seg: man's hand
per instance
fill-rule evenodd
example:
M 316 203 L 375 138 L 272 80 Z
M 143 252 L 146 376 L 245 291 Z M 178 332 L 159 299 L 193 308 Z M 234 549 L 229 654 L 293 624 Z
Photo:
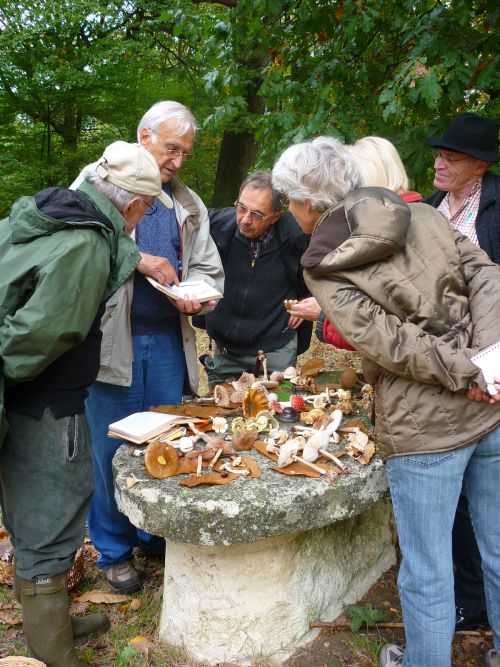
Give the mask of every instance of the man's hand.
M 209 309 L 215 307 L 218 301 L 212 300 L 207 302 L 201 303 L 195 299 L 191 299 L 187 298 L 183 299 L 179 298 L 177 299 L 173 299 L 169 298 L 170 302 L 181 312 L 187 315 L 195 315 L 205 308 Z
M 178 285 L 179 281 L 176 271 L 168 260 L 162 257 L 152 255 L 147 253 L 140 252 L 142 258 L 136 268 L 136 269 L 143 274 L 151 277 L 163 285 L 173 284 Z
M 317 301 L 314 297 L 309 297 L 296 302 L 290 307 L 289 312 L 291 318 L 297 318 L 295 319 L 314 321 L 318 320 L 321 312 L 321 309 Z M 293 328 L 291 323 L 289 321 L 289 325 Z
M 488 393 L 483 391 L 477 387 L 471 388 L 468 390 L 466 395 L 468 399 L 473 401 L 480 402 L 487 402 L 493 404 L 500 401 L 500 379 L 495 377 L 494 382 L 497 389 L 499 390 L 497 394 L 493 395 L 493 396 Z

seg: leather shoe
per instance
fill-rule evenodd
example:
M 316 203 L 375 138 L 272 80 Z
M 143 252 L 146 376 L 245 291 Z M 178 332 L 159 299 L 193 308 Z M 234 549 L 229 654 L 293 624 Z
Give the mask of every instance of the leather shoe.
M 489 628 L 489 624 L 487 614 L 484 610 L 479 612 L 473 611 L 460 607 L 456 607 L 456 620 L 455 631 L 468 630 L 486 630 Z
M 131 593 L 140 590 L 141 584 L 139 576 L 137 572 L 130 561 L 126 561 L 121 563 L 113 565 L 104 570 L 104 575 L 109 585 L 116 591 L 123 593 Z

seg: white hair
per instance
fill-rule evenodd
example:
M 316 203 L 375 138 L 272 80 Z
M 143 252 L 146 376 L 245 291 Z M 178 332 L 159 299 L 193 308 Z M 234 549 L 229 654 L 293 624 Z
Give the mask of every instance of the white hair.
M 387 188 L 398 194 L 409 191 L 409 182 L 405 169 L 398 152 L 393 144 L 385 138 L 374 136 L 367 136 L 358 140 L 350 147 L 353 152 L 356 163 L 361 175 L 363 186 L 375 186 Z
M 80 175 L 80 177 L 100 191 L 103 195 L 107 197 L 112 204 L 121 212 L 139 195 L 132 193 L 100 177 L 95 170 L 95 165 L 89 165 L 84 167 Z
M 172 124 L 176 129 L 179 136 L 183 136 L 191 132 L 195 135 L 197 128 L 196 120 L 190 110 L 182 104 L 174 101 L 161 101 L 154 104 L 142 117 L 138 125 L 137 131 L 138 143 L 140 143 L 140 138 L 142 130 L 146 128 L 150 131 L 152 143 L 156 143 L 157 139 L 157 134 L 162 124 L 167 123 Z
M 299 201 L 310 201 L 313 209 L 322 212 L 342 201 L 350 191 L 360 186 L 361 182 L 361 177 L 355 165 L 352 152 L 341 142 L 331 137 L 321 136 L 311 141 L 295 144 L 286 149 L 275 164 L 273 170 L 273 186 L 278 190 L 285 193 L 289 199 Z

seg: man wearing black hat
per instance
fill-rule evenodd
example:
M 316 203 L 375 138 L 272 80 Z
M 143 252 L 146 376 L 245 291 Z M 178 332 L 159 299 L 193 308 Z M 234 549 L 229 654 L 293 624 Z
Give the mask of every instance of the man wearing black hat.
M 499 161 L 496 123 L 491 119 L 472 113 L 462 113 L 455 117 L 441 137 L 428 137 L 425 142 L 435 149 L 435 171 L 434 186 L 439 190 L 425 201 L 439 210 L 448 218 L 452 227 L 456 228 L 487 253 L 491 260 L 500 264 L 500 178 L 489 171 L 490 164 Z M 463 491 L 458 504 L 453 533 L 453 552 L 455 571 L 456 630 L 474 629 L 488 624 L 480 556 L 470 518 L 466 495 Z

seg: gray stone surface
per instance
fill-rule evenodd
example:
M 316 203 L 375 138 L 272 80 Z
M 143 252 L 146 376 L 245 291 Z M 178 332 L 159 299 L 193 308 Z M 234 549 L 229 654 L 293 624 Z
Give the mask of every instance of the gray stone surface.
M 122 444 L 114 458 L 115 492 L 119 509 L 129 517 L 133 524 L 151 533 L 167 537 L 171 541 L 208 546 L 255 542 L 275 536 L 295 533 L 323 527 L 359 515 L 388 494 L 385 469 L 380 459 L 376 456 L 368 466 L 362 466 L 348 457 L 344 459 L 351 469 L 351 473 L 340 475 L 333 484 L 322 478 L 290 477 L 271 470 L 272 462 L 254 450 L 243 454 L 253 456 L 261 465 L 262 475 L 260 479 L 239 479 L 226 486 L 203 486 L 191 489 L 179 485 L 179 477 L 138 483 L 129 490 L 126 486 L 126 478 L 133 474 L 141 480 L 148 477 L 143 460 L 129 456 L 130 447 Z

